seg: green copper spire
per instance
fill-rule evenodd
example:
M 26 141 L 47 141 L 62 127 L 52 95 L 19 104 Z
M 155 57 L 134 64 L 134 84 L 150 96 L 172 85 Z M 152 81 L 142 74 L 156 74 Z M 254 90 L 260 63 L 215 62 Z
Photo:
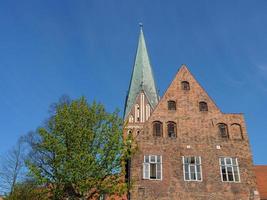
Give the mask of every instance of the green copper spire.
M 124 118 L 125 120 L 133 106 L 139 93 L 142 91 L 144 92 L 152 108 L 153 109 L 154 109 L 158 102 L 159 98 L 154 79 L 152 70 L 149 59 L 143 32 L 142 28 L 143 26 L 144 25 L 140 24 L 140 32 L 138 45 L 136 54 L 135 61 L 131 78 L 131 80 L 127 97 L 126 96 L 126 101 L 124 113 Z

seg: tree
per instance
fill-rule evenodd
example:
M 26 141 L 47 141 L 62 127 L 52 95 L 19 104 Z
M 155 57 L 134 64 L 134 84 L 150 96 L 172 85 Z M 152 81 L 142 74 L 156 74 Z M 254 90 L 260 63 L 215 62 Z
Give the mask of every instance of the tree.
M 55 111 L 48 120 L 46 125 L 38 129 L 35 134 L 31 133 L 29 136 L 29 142 L 32 149 L 27 162 L 31 173 L 40 184 L 48 185 L 51 189 L 52 194 L 55 199 L 62 199 L 66 198 L 73 199 L 91 199 L 100 194 L 115 194 L 119 195 L 124 194 L 127 190 L 127 185 L 123 179 L 125 172 L 125 160 L 130 156 L 131 152 L 127 141 L 123 140 L 122 129 L 123 121 L 119 116 L 117 111 L 112 113 L 106 112 L 104 106 L 95 102 L 89 105 L 84 97 L 77 100 L 57 103 L 55 107 Z
M 13 192 L 5 197 L 5 200 L 47 200 L 50 198 L 48 189 L 44 187 L 39 187 L 37 183 L 33 180 L 29 180 L 31 179 L 15 184 Z
M 3 156 L 1 160 L 0 173 L 0 188 L 2 193 L 8 194 L 13 192 L 15 185 L 19 182 L 23 180 L 25 174 L 24 171 L 25 168 L 24 161 L 25 152 L 23 138 L 21 137 L 18 141 L 16 145 L 4 156 Z

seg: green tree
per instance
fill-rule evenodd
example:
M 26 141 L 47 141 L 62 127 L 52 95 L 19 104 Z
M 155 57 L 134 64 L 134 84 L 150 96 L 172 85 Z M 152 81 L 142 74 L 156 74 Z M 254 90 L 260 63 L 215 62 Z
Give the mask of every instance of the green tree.
M 99 194 L 115 194 L 119 195 L 124 194 L 127 190 L 127 185 L 124 180 L 125 170 L 125 160 L 131 155 L 129 140 L 123 140 L 122 128 L 123 122 L 119 116 L 117 111 L 112 113 L 106 112 L 104 106 L 94 102 L 90 106 L 84 98 L 72 101 L 64 101 L 55 105 L 54 111 L 44 127 L 40 127 L 35 134 L 29 134 L 29 142 L 32 149 L 27 163 L 31 173 L 40 184 L 50 185 L 52 196 L 56 199 L 62 199 L 66 198 L 73 199 L 91 199 Z
M 47 188 L 43 187 L 38 187 L 36 182 L 32 180 L 28 180 L 16 184 L 15 183 L 13 192 L 8 195 L 3 199 L 8 200 L 48 200 L 49 198 L 49 192 Z

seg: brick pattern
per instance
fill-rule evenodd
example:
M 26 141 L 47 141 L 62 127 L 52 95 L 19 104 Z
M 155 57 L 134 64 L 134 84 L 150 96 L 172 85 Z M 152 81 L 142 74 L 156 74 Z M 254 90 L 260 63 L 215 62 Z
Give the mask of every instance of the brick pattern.
M 261 200 L 267 200 L 267 166 L 265 165 L 266 166 L 262 165 L 258 165 L 260 166 L 255 166 L 254 168 L 256 176 L 257 183 L 260 195 Z
M 138 153 L 132 158 L 131 173 L 131 182 L 133 186 L 131 192 L 131 199 L 136 200 L 153 200 L 157 199 L 164 200 L 184 200 L 197 199 L 206 200 L 211 199 L 218 200 L 223 199 L 231 200 L 244 199 L 255 200 L 259 198 L 255 191 L 257 191 L 254 172 L 251 152 L 243 114 L 228 114 L 222 113 L 213 101 L 195 79 L 189 71 L 186 66 L 182 66 L 164 95 L 156 107 L 148 120 L 144 123 L 140 123 L 128 124 L 124 131 L 126 133 L 129 127 L 132 129 L 138 145 Z M 162 155 L 163 177 L 162 181 L 154 180 L 142 180 L 142 165 L 144 156 L 149 154 L 156 155 Z M 240 183 L 230 183 L 221 181 L 219 161 L 219 157 L 234 157 L 238 158 L 241 181 Z M 184 181 L 183 173 L 182 156 L 201 156 L 202 162 L 202 172 L 203 182 Z M 152 131 L 152 125 L 153 121 L 161 121 L 163 124 L 163 137 L 154 137 Z M 177 138 L 168 138 L 167 131 L 167 121 L 174 121 L 177 125 Z M 229 133 L 229 139 L 221 138 L 216 124 L 223 123 L 227 124 Z M 208 112 L 199 112 L 199 101 L 205 101 L 208 105 Z M 176 101 L 176 110 L 169 111 L 167 103 L 169 99 Z M 186 91 L 182 90 L 181 85 L 182 80 L 190 82 L 190 90 Z M 137 134 L 136 130 L 140 131 Z

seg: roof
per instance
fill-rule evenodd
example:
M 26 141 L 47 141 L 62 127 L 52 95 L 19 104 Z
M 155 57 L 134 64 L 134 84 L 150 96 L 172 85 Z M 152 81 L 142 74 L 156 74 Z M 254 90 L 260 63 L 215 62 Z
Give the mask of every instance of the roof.
M 154 108 L 158 103 L 159 97 L 155 84 L 155 82 L 147 50 L 143 32 L 142 27 L 141 25 L 140 31 L 138 45 L 134 64 L 128 93 L 126 100 L 124 114 L 124 119 L 127 117 L 133 105 L 134 104 L 139 93 L 142 91 L 144 92 L 152 108 Z
M 255 172 L 256 178 L 258 189 L 260 196 L 260 197 L 262 200 L 267 199 L 267 165 L 257 165 L 259 166 L 254 166 L 254 170 Z

